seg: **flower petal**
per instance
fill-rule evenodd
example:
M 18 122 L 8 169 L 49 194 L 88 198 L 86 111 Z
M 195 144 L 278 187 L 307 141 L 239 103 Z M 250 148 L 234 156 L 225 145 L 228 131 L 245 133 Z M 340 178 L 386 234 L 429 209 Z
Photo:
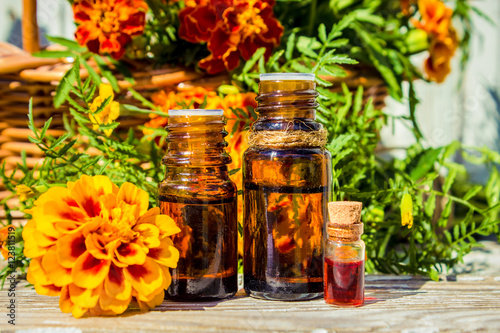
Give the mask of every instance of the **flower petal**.
M 24 226 L 22 234 L 25 246 L 23 252 L 26 257 L 31 258 L 36 258 L 42 256 L 46 253 L 47 247 L 43 247 L 38 244 L 38 240 L 42 237 L 44 237 L 42 233 L 36 230 L 36 221 L 32 219 L 28 221 L 26 225 Z
M 160 245 L 160 230 L 155 225 L 149 224 L 143 223 L 145 224 L 141 224 L 134 226 L 133 230 L 139 233 L 140 233 L 142 240 L 147 247 L 156 247 Z
M 141 246 L 135 243 L 129 243 L 127 244 L 123 244 L 119 246 L 115 252 L 116 259 L 122 263 L 129 265 L 142 265 L 146 259 L 146 253 Z
M 178 233 L 182 230 L 177 226 L 175 222 L 170 216 L 166 215 L 157 215 L 155 221 L 156 226 L 160 229 L 160 233 L 164 236 L 170 236 Z
M 126 278 L 131 282 L 132 286 L 137 293 L 144 295 L 149 295 L 157 290 L 158 288 L 162 286 L 164 278 L 161 273 L 159 265 L 152 259 L 147 257 L 143 265 L 133 265 L 129 266 L 124 270 Z
M 126 279 L 122 268 L 116 266 L 112 264 L 108 275 L 104 281 L 104 289 L 107 295 L 112 298 L 123 301 L 126 300 L 130 300 L 131 296 L 131 292 L 132 288 L 130 282 Z
M 41 266 L 42 258 L 33 258 L 30 262 L 27 275 L 27 280 L 30 284 L 37 285 L 48 285 L 53 284 L 52 280 L 51 280 L 43 269 L 42 264 Z
M 92 177 L 84 175 L 74 185 L 71 191 L 72 195 L 80 207 L 86 212 L 89 217 L 95 217 L 100 215 L 101 211 L 101 207 L 99 199 L 100 196 L 110 193 L 117 193 L 117 187 L 112 183 L 108 177 L 104 176 L 96 176 Z
M 143 190 L 128 182 L 124 182 L 121 186 L 117 196 L 117 202 L 124 202 L 130 205 L 136 205 L 140 207 L 139 215 L 146 213 L 149 203 L 149 197 L 146 191 Z
M 52 284 L 53 285 L 46 285 L 34 284 L 35 290 L 38 294 L 48 296 L 59 296 L 61 292 L 61 287 L 58 287 Z
M 170 238 L 167 237 L 162 239 L 159 247 L 149 249 L 148 257 L 153 259 L 160 264 L 166 266 L 173 268 L 177 268 L 177 263 L 179 259 L 179 251 L 174 247 L 173 242 Z
M 50 280 L 54 281 L 54 285 L 61 287 L 69 284 L 72 282 L 71 273 L 71 269 L 66 268 L 60 265 L 58 261 L 57 246 L 53 245 L 47 252 L 43 257 L 41 264 L 42 264 L 43 269 L 47 274 Z
M 87 288 L 91 289 L 95 288 L 100 285 L 108 274 L 111 261 L 107 260 L 97 259 L 88 252 L 84 252 L 77 260 L 72 270 L 72 276 L 74 283 L 78 286 L 82 288 Z
M 102 284 L 97 287 L 93 289 L 81 288 L 73 284 L 69 284 L 69 293 L 71 301 L 77 306 L 84 308 L 92 308 L 97 305 L 97 303 L 99 300 L 99 295 L 102 289 Z
M 80 230 L 80 232 L 69 234 L 61 238 L 57 242 L 57 256 L 59 264 L 64 267 L 68 268 L 72 268 L 75 264 L 76 260 L 86 251 L 85 238 Z
M 106 311 L 110 311 L 114 313 L 115 314 L 120 314 L 126 311 L 130 302 L 132 297 L 130 295 L 127 299 L 123 300 L 120 300 L 109 296 L 106 292 L 102 291 L 100 296 L 99 299 L 99 304 L 102 310 Z

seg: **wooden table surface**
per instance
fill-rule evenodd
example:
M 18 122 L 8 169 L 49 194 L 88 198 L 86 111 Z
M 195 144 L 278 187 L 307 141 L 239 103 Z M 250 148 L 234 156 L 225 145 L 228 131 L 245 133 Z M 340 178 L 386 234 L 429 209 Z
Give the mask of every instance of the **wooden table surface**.
M 331 332 L 404 332 L 408 333 L 460 331 L 489 332 L 500 332 L 500 271 L 498 276 L 476 276 L 466 275 L 449 278 L 444 282 L 429 281 L 420 277 L 371 275 L 366 277 L 366 304 L 358 308 L 339 308 L 326 305 L 322 299 L 300 302 L 282 302 L 258 300 L 247 297 L 242 290 L 234 298 L 220 302 L 190 303 L 164 301 L 162 305 L 149 312 L 129 311 L 118 317 L 89 317 L 78 319 L 59 311 L 58 298 L 38 295 L 22 281 L 16 288 L 16 326 L 9 325 L 5 313 L 6 306 L 10 300 L 6 290 L 0 291 L 0 329 L 2 333 L 17 330 L 28 332 L 139 332 L 162 331 L 185 332 L 312 332 L 316 333 Z

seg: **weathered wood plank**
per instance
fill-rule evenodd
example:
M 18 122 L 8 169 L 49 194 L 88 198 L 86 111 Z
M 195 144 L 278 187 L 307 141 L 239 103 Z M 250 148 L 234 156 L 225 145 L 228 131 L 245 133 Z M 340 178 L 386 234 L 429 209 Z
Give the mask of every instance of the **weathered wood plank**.
M 136 332 L 163 331 L 186 332 L 313 332 L 414 332 L 483 331 L 496 332 L 500 331 L 500 275 L 485 277 L 457 277 L 456 281 L 440 282 L 427 281 L 419 277 L 367 276 L 366 294 L 367 300 L 365 306 L 358 308 L 342 308 L 327 306 L 322 299 L 304 302 L 280 302 L 256 300 L 245 296 L 241 290 L 234 299 L 218 302 L 193 303 L 181 302 L 165 302 L 154 310 L 147 313 L 129 311 L 117 318 L 98 318 L 92 317 L 75 319 L 70 315 L 61 313 L 58 308 L 58 298 L 37 295 L 32 289 L 19 285 L 16 289 L 16 300 L 18 304 L 15 327 L 8 325 L 5 315 L 1 316 L 0 329 L 4 332 L 15 329 L 31 330 L 38 332 L 72 332 Z M 0 292 L 0 304 L 3 314 L 9 301 L 6 290 Z

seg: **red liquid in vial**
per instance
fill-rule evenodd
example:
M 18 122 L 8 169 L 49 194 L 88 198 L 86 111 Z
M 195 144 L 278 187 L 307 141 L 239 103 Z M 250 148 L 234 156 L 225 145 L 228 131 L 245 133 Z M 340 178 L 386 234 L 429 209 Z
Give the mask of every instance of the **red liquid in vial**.
M 349 262 L 335 261 L 329 258 L 325 258 L 324 273 L 324 298 L 327 304 L 331 304 L 345 306 L 358 306 L 363 305 L 364 299 L 364 261 L 353 261 Z

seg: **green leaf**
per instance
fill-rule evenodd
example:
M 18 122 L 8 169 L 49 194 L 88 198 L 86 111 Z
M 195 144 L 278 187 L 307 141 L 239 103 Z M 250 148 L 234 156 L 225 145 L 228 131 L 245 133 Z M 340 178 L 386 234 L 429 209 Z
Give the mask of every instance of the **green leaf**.
M 439 274 L 433 267 L 429 272 L 429 276 L 432 280 L 437 282 L 438 280 L 439 282 Z
M 450 169 L 449 172 L 448 176 L 446 178 L 445 182 L 443 186 L 443 193 L 448 193 L 455 180 L 457 173 L 456 169 L 452 168 L 454 169 Z
M 76 70 L 76 62 L 71 69 L 67 71 L 65 75 L 64 75 L 56 89 L 56 92 L 54 98 L 54 105 L 57 109 L 62 105 L 69 95 L 72 88 L 72 84 L 76 81 L 76 71 L 79 71 L 79 66 Z
M 290 61 L 292 59 L 293 53 L 295 46 L 296 33 L 292 33 L 289 37 L 287 42 L 286 47 L 285 57 L 287 61 Z
M 271 71 L 274 65 L 285 52 L 285 50 L 280 50 L 276 52 L 275 52 L 269 59 L 266 65 L 269 72 L 270 71 Z
M 105 107 L 109 105 L 113 98 L 113 96 L 109 96 L 102 102 L 96 110 L 96 111 L 90 113 L 93 115 L 95 115 L 101 113 L 105 108 Z
M 303 36 L 299 36 L 296 46 L 297 46 L 298 51 L 305 55 L 310 57 L 311 58 L 315 59 L 319 56 L 316 52 L 312 51 L 321 47 L 321 43 L 320 43 L 315 39 L 317 38 L 312 38 Z
M 91 67 L 85 59 L 81 58 L 80 58 L 82 63 L 86 69 L 89 74 L 89 76 L 93 81 L 95 84 L 99 85 L 102 83 L 100 75 Z
M 430 147 L 419 160 L 415 168 L 410 171 L 410 176 L 412 180 L 417 181 L 426 175 L 430 170 L 434 168 L 435 163 L 436 163 L 442 151 L 442 148 L 438 148 L 434 149 Z
M 436 205 L 436 194 L 434 193 L 432 193 L 426 201 L 424 205 L 424 210 L 426 215 L 430 218 L 432 218 L 433 217 Z
M 44 50 L 32 53 L 33 56 L 41 58 L 61 58 L 74 57 L 75 55 L 76 54 L 71 51 L 55 51 Z
M 453 235 L 455 239 L 456 240 L 460 238 L 460 230 L 459 225 L 455 225 L 453 229 Z
M 94 54 L 93 57 L 97 64 L 100 70 L 102 75 L 107 79 L 109 83 L 113 88 L 114 92 L 119 92 L 120 90 L 117 79 L 116 78 L 112 72 L 109 67 L 101 56 Z
M 264 47 L 262 47 L 258 49 L 253 55 L 245 64 L 245 65 L 242 70 L 243 73 L 248 73 L 257 62 L 259 59 L 259 58 L 263 56 L 266 50 Z
M 444 230 L 443 232 L 449 244 L 452 244 L 453 243 L 451 234 L 450 233 L 448 230 Z
M 327 41 L 326 28 L 324 24 L 322 22 L 318 28 L 318 36 L 322 43 L 326 43 Z
M 350 43 L 349 39 L 344 38 L 342 39 L 337 39 L 333 41 L 326 44 L 327 47 L 330 48 L 337 48 L 342 47 Z
M 290 64 L 291 68 L 298 72 L 303 73 L 310 73 L 311 71 L 311 69 L 298 62 L 295 62 L 295 61 Z
M 164 112 L 160 111 L 155 111 L 147 109 L 142 109 L 137 107 L 137 106 L 126 104 L 122 104 L 121 107 L 126 110 L 128 111 L 140 113 L 145 114 L 155 114 L 162 117 L 168 117 L 168 114 Z
M 41 131 L 39 138 L 40 140 L 44 138 L 45 136 L 45 134 L 47 130 L 50 126 L 51 123 L 53 119 L 52 117 L 50 118 L 45 122 L 44 126 Z
M 233 169 L 229 171 L 229 174 L 230 176 L 235 174 L 239 172 L 240 172 L 241 168 L 235 168 L 237 169 Z
M 52 42 L 66 47 L 70 50 L 80 53 L 87 51 L 87 48 L 85 47 L 80 46 L 76 41 L 72 40 L 62 37 L 58 37 L 46 35 L 45 36 L 48 40 Z
M 58 153 L 59 156 L 63 156 L 70 148 L 72 148 L 77 141 L 78 140 L 74 139 L 66 144 Z
M 328 36 L 328 41 L 332 41 L 335 38 L 341 35 L 342 30 L 343 30 L 349 26 L 350 24 L 354 22 L 355 18 L 355 13 L 351 13 L 351 14 L 346 15 L 336 24 L 334 24 Z
M 464 195 L 463 199 L 464 201 L 468 201 L 472 198 L 476 196 L 483 188 L 481 185 L 475 185 Z

